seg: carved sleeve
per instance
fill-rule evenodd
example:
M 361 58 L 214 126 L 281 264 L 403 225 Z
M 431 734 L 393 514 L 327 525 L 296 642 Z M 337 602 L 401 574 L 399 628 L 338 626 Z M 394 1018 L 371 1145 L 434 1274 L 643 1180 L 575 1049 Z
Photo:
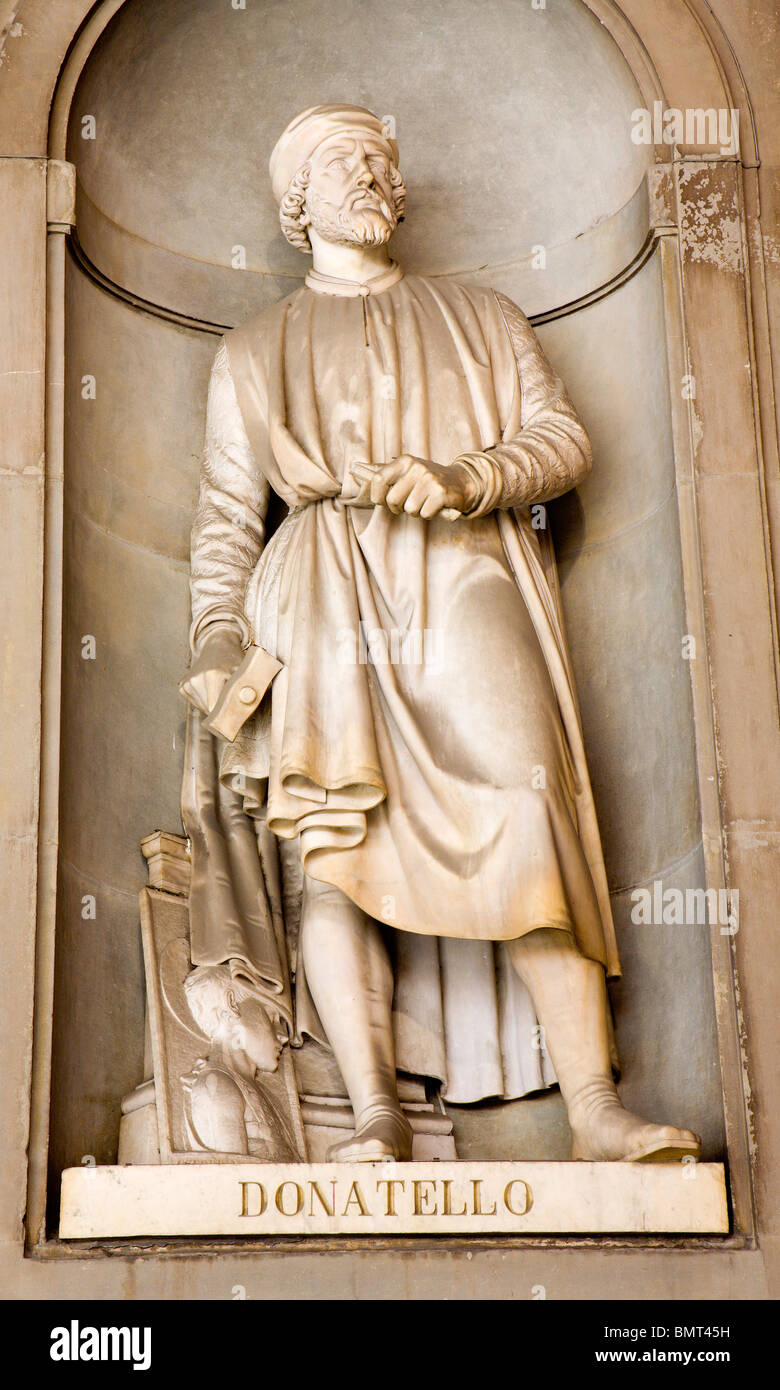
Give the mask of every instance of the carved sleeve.
M 468 466 L 479 486 L 479 501 L 467 514 L 472 517 L 481 516 L 495 509 L 515 508 L 550 500 L 576 486 L 591 471 L 592 453 L 588 436 L 566 393 L 564 386 L 545 356 L 528 321 L 516 305 L 502 294 L 496 293 L 495 297 L 514 350 L 521 396 L 521 430 L 514 437 L 482 452 L 467 452 L 455 460 Z
M 238 631 L 244 644 L 249 641 L 249 630 L 244 614 L 244 598 L 247 585 L 263 548 L 270 487 L 258 468 L 245 429 L 230 370 L 226 347 L 223 341 L 216 356 L 209 385 L 205 440 L 198 505 L 192 531 L 190 580 L 192 611 L 190 639 L 193 652 L 197 652 L 208 628 L 217 623 L 227 623 Z

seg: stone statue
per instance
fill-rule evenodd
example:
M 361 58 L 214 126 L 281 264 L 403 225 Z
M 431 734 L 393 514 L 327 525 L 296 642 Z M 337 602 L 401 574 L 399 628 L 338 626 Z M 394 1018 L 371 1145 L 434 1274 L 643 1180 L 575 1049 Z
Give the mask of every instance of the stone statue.
M 699 1153 L 699 1140 L 687 1130 L 651 1123 L 623 1109 L 615 1086 L 606 976 L 620 973 L 606 879 L 560 611 L 554 563 L 542 507 L 586 477 L 593 459 L 584 427 L 522 313 L 505 295 L 477 286 L 404 274 L 387 247 L 406 206 L 396 141 L 378 118 L 362 107 L 333 105 L 306 110 L 288 125 L 271 154 L 270 169 L 283 233 L 314 262 L 303 287 L 225 337 L 211 377 L 200 499 L 192 535 L 192 666 L 181 687 L 191 706 L 183 816 L 192 847 L 191 960 L 202 967 L 238 960 L 245 976 L 275 990 L 290 1034 L 314 1036 L 334 1051 L 355 1113 L 355 1136 L 331 1150 L 334 1160 L 409 1159 L 411 1134 L 397 1094 L 397 1068 L 438 1078 L 453 1100 L 520 1094 L 558 1080 L 568 1110 L 575 1158 L 594 1160 L 672 1159 Z M 287 515 L 265 544 L 271 494 L 287 505 Z M 288 961 L 295 973 L 295 1023 L 286 1011 Z M 297 901 L 301 932 L 293 940 L 288 920 Z M 536 1042 L 536 1073 L 523 1071 Z
M 269 1095 L 265 1093 L 257 1072 L 275 1073 L 287 1037 L 278 1015 L 241 981 L 233 978 L 227 965 L 196 967 L 184 980 L 184 991 L 193 1019 L 212 1044 L 207 1058 L 199 1060 L 184 1081 L 188 1099 L 184 1106 L 191 1150 L 205 1149 L 225 1154 L 244 1155 L 270 1162 L 294 1161 L 297 1156 L 294 1142 Z

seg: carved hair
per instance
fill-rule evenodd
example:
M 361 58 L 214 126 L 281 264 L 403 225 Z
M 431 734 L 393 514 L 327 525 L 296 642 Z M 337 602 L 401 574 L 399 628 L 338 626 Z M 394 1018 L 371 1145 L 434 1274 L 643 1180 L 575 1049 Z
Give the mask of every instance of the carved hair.
M 279 209 L 279 218 L 282 231 L 289 242 L 297 249 L 307 252 L 311 250 L 308 234 L 300 222 L 303 210 L 312 166 L 307 162 L 296 173 L 281 201 Z
M 279 216 L 281 228 L 287 240 L 297 249 L 306 252 L 311 252 L 309 236 L 305 226 L 301 222 L 311 171 L 311 165 L 308 161 L 297 171 L 280 203 Z M 393 190 L 393 206 L 398 222 L 403 221 L 405 216 L 406 196 L 406 188 L 399 170 L 393 165 L 390 172 L 390 180 Z
M 226 963 L 215 966 L 197 966 L 184 980 L 184 989 L 190 1011 L 198 1026 L 211 1040 L 217 1035 L 225 1023 L 236 1017 L 230 1006 L 230 994 L 237 1005 L 243 1000 L 258 997 L 257 991 L 244 981 L 234 978 Z

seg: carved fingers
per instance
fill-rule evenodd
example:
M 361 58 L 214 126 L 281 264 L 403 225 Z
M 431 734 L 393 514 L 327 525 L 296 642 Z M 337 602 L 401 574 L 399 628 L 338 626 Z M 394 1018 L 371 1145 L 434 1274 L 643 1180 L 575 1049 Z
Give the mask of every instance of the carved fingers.
M 405 454 L 386 464 L 380 465 L 357 463 L 352 465 L 351 472 L 358 482 L 368 486 L 371 505 L 384 506 L 396 515 L 404 513 L 429 519 L 441 514 L 452 516 L 468 511 L 475 501 L 476 486 L 468 470 L 458 464 L 444 465 Z
M 203 713 L 208 715 L 214 707 L 226 682 L 240 663 L 243 655 L 241 638 L 235 630 L 225 625 L 215 625 L 205 639 L 186 676 L 179 686 L 181 693 Z
M 208 715 L 216 704 L 220 694 L 228 678 L 228 674 L 221 671 L 211 671 L 203 672 L 196 676 L 190 676 L 181 686 L 182 693 L 204 714 Z

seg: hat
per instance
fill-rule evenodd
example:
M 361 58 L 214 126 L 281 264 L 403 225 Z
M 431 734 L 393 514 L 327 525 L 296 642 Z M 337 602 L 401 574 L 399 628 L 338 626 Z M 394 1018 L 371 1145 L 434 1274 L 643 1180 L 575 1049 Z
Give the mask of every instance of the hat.
M 350 132 L 363 136 L 370 134 L 381 139 L 388 147 L 395 165 L 398 160 L 398 145 L 388 133 L 381 120 L 367 109 L 359 106 L 334 104 L 316 106 L 301 113 L 288 125 L 274 147 L 269 163 L 273 191 L 276 201 L 280 203 L 296 173 L 312 156 L 321 143 L 335 135 Z

